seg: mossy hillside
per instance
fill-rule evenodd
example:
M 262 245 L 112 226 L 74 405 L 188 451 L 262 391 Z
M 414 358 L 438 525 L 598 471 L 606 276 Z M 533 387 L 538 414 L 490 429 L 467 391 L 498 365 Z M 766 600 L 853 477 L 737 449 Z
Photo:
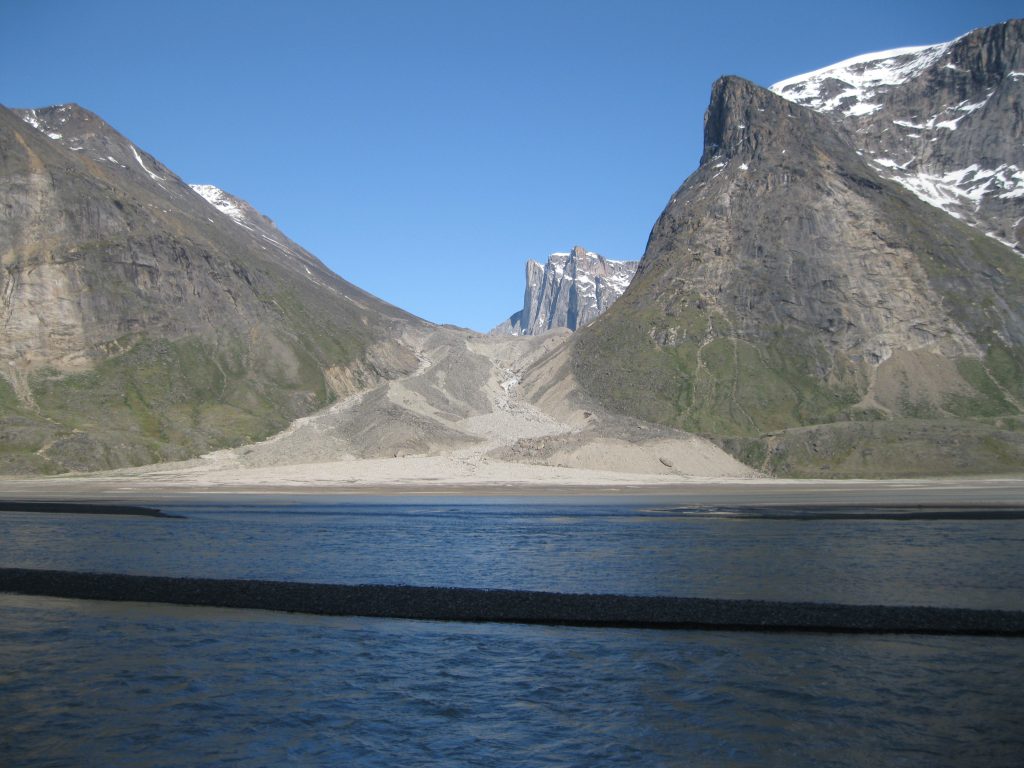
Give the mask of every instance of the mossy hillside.
M 337 309 L 345 301 L 273 264 L 246 265 L 230 260 L 219 266 L 206 248 L 160 237 L 143 246 L 138 241 L 119 238 L 81 242 L 73 256 L 92 295 L 112 306 L 127 307 L 126 316 L 145 317 L 151 312 L 136 276 L 126 279 L 116 257 L 148 248 L 174 251 L 187 272 L 204 263 L 218 274 L 226 272 L 239 276 L 258 301 L 241 315 L 218 317 L 225 309 L 213 307 L 210 319 L 198 311 L 192 328 L 172 319 L 167 328 L 185 336 L 173 342 L 129 333 L 100 346 L 95 352 L 106 356 L 90 371 L 68 375 L 49 369 L 37 372 L 30 381 L 35 407 L 26 423 L 25 408 L 9 389 L 0 393 L 0 416 L 8 461 L 0 461 L 0 471 L 12 473 L 96 469 L 190 457 L 209 450 L 261 439 L 334 399 L 323 373 L 328 366 L 346 367 L 364 356 L 376 330 L 353 309 Z M 232 287 L 228 291 L 237 298 L 242 291 Z M 6 417 L 21 415 L 18 424 Z
M 278 291 L 268 299 L 283 321 L 282 326 L 287 328 L 292 351 L 299 365 L 296 377 L 299 382 L 325 400 L 331 397 L 327 389 L 323 371 L 331 366 L 348 367 L 363 357 L 373 340 L 370 327 L 359 322 L 353 322 L 343 327 L 330 321 L 331 314 L 319 310 L 316 303 L 303 296 L 296 290 Z
M 32 393 L 41 410 L 67 431 L 84 433 L 100 444 L 123 446 L 119 454 L 132 453 L 136 463 L 186 457 L 211 449 L 261 439 L 284 427 L 297 415 L 327 403 L 322 374 L 313 380 L 319 370 L 307 355 L 299 355 L 295 365 L 282 365 L 277 357 L 262 361 L 241 343 L 226 341 L 216 344 L 190 339 L 176 342 L 161 340 L 138 342 L 130 351 L 103 361 L 93 371 L 62 376 L 50 371 L 35 375 L 31 381 Z M 60 463 L 60 447 L 47 451 Z
M 989 339 L 988 347 L 985 358 L 985 372 L 996 382 L 1001 386 L 1001 392 L 1007 393 L 1018 404 L 1024 402 L 1024 349 L 1010 347 L 998 339 Z
M 938 215 L 917 205 L 904 205 L 897 220 L 905 226 L 904 235 L 913 239 L 920 261 L 949 314 L 972 334 L 984 351 L 982 359 L 966 357 L 957 361 L 958 373 L 975 391 L 966 396 L 950 396 L 942 407 L 957 416 L 982 417 L 1020 413 L 1024 398 L 1024 336 L 1021 329 L 1021 310 L 1024 306 L 1024 260 L 1013 250 L 951 217 Z M 919 227 L 926 227 L 930 237 L 913 236 Z
M 337 296 L 326 297 L 290 276 L 271 278 L 250 267 L 246 276 L 255 290 L 277 290 L 260 295 L 256 317 L 244 324 L 236 318 L 221 327 L 198 325 L 198 334 L 171 342 L 128 334 L 101 346 L 98 352 L 108 355 L 91 371 L 66 375 L 53 370 L 38 371 L 30 380 L 35 408 L 27 410 L 5 381 L 0 395 L 0 472 L 29 473 L 106 468 L 193 456 L 209 450 L 261 439 L 330 402 L 333 398 L 323 371 L 332 365 L 343 368 L 363 358 L 376 330 L 352 311 L 336 310 Z M 103 297 L 116 304 L 140 306 L 137 285 L 111 278 Z M 83 243 L 84 250 L 113 248 L 111 241 Z M 196 252 L 184 249 L 181 258 L 196 259 Z M 248 337 L 238 335 L 242 325 L 248 325 Z M 84 259 L 87 265 L 95 262 L 95 256 Z
M 843 422 L 792 429 L 753 438 L 720 438 L 716 440 L 725 450 L 749 465 L 773 475 L 800 478 L 868 478 L 927 477 L 976 474 L 1018 474 L 1024 463 L 1024 418 L 1018 416 L 998 419 L 900 419 L 870 422 Z
M 985 361 L 972 358 L 963 358 L 957 361 L 957 370 L 961 377 L 970 384 L 974 391 L 972 395 L 949 394 L 943 404 L 943 409 L 952 414 L 963 418 L 989 417 L 1018 414 L 1020 410 L 1008 400 L 1001 387 L 990 373 Z
M 574 338 L 573 363 L 578 377 L 586 381 L 593 394 L 620 412 L 703 434 L 754 435 L 799 424 L 832 421 L 863 397 L 864 375 L 855 364 L 824 379 L 813 366 L 827 364 L 826 351 L 809 349 L 808 337 L 779 328 L 763 343 L 756 344 L 730 336 L 734 324 L 721 312 L 705 312 L 692 296 L 667 310 L 636 304 L 605 315 Z M 615 360 L 602 367 L 605 350 L 615 350 Z
M 0 377 L 0 412 L 6 413 L 10 412 L 19 413 L 25 410 L 23 405 L 18 398 L 13 387 L 7 379 Z
M 692 336 L 684 336 L 672 347 L 662 347 L 652 342 L 651 335 L 660 327 L 657 309 L 641 310 L 627 319 L 609 322 L 603 317 L 573 338 L 573 366 L 577 377 L 586 382 L 593 393 L 622 412 L 655 422 L 671 424 L 679 420 L 681 414 L 689 408 L 695 382 L 697 351 L 702 328 L 691 329 Z M 612 350 L 611 365 L 604 353 Z
M 941 214 L 918 202 L 895 198 L 894 203 L 894 221 L 901 229 L 899 234 L 910 242 L 933 287 L 942 298 L 943 306 L 954 319 L 968 330 L 985 351 L 984 368 L 988 383 L 983 381 L 979 371 L 968 364 L 960 373 L 986 397 L 1002 400 L 1005 394 L 1019 403 L 1024 401 L 1024 331 L 1021 327 L 1024 304 L 1024 261 L 1017 252 L 955 219 Z M 991 383 L 996 383 L 1001 392 L 997 397 L 991 390 Z
M 652 309 L 643 323 L 606 316 L 577 336 L 573 363 L 591 378 L 592 391 L 618 411 L 710 436 L 739 461 L 773 475 L 795 477 L 886 477 L 1019 472 L 1024 463 L 1024 444 L 1018 432 L 1022 423 L 1019 409 L 1004 396 L 1001 381 L 1014 373 L 1017 359 L 1003 347 L 995 345 L 983 359 L 961 358 L 955 368 L 974 392 L 947 396 L 940 409 L 928 401 L 912 399 L 909 392 L 899 419 L 878 410 L 853 408 L 865 393 L 864 374 L 853 366 L 828 383 L 799 364 L 807 359 L 805 345 L 780 333 L 762 348 L 743 341 L 719 337 L 702 347 L 693 340 L 662 347 L 653 339 L 671 337 Z M 597 373 L 586 369 L 594 360 L 591 344 L 620 350 L 621 365 Z M 715 323 L 699 321 L 695 327 L 704 332 Z M 685 337 L 685 331 L 675 328 L 675 339 Z
M 0 378 L 0 474 L 31 473 L 52 473 L 58 471 L 59 467 L 37 453 L 62 433 L 61 428 L 38 414 L 19 401 L 13 388 L 7 380 Z

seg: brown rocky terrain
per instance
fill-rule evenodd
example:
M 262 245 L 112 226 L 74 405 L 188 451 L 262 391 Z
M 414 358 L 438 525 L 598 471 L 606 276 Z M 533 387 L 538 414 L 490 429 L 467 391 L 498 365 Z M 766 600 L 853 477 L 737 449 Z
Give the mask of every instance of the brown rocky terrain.
M 0 355 L 0 468 L 8 473 L 105 470 L 128 465 L 154 465 L 119 473 L 124 477 L 176 478 L 182 482 L 280 475 L 299 465 L 336 476 L 486 480 L 543 477 L 610 482 L 636 477 L 751 476 L 755 474 L 704 439 L 607 413 L 578 393 L 564 360 L 565 333 L 534 339 L 501 338 L 424 323 L 341 280 L 244 201 L 209 185 L 188 185 L 93 114 L 71 105 L 42 110 L 0 111 L 2 158 L 0 196 L 7 214 L 0 238 L 3 256 Z M 519 379 L 535 360 L 559 361 L 558 365 L 540 366 L 528 385 Z M 544 390 L 534 405 L 529 388 Z
M 774 473 L 819 476 L 855 476 L 1016 471 L 1024 464 L 1024 314 L 1024 263 L 1015 251 L 885 178 L 859 147 L 853 128 L 831 115 L 814 111 L 736 77 L 716 82 L 705 119 L 705 148 L 700 167 L 678 190 L 655 225 L 636 277 L 621 299 L 574 340 L 573 368 L 586 391 L 614 410 L 709 436 L 752 465 Z
M 415 357 L 394 340 L 403 329 L 424 323 L 340 279 L 246 205 L 236 217 L 219 210 L 160 163 L 94 115 L 72 104 L 43 110 L 0 111 L 0 467 L 5 471 L 53 471 L 110 467 L 194 455 L 213 447 L 261 438 L 339 397 L 415 368 Z

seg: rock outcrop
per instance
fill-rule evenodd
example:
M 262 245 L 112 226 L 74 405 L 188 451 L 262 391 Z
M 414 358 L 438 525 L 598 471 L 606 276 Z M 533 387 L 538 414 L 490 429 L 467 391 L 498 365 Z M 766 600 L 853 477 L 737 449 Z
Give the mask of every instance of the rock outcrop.
M 638 261 L 612 261 L 576 245 L 569 253 L 556 252 L 552 254 L 544 266 L 530 259 L 526 265 L 526 284 L 523 307 L 490 333 L 516 336 L 537 335 L 556 328 L 575 330 L 589 323 L 606 310 L 625 290 L 637 269 Z
M 726 77 L 715 83 L 705 121 L 705 146 L 700 168 L 677 191 L 654 227 L 641 265 L 628 290 L 605 315 L 575 336 L 574 371 L 588 392 L 621 412 L 713 436 L 751 464 L 777 473 L 813 475 L 916 474 L 1013 470 L 1024 465 L 1024 442 L 1018 432 L 1024 405 L 1024 263 L 1017 252 L 889 180 L 864 149 L 858 127 L 737 78 Z M 992 34 L 975 33 L 963 39 L 983 47 Z M 939 434 L 954 447 L 932 445 L 929 436 Z M 956 61 L 971 62 L 971 51 L 963 50 Z M 891 450 L 902 439 L 911 450 Z
M 404 328 L 425 324 L 342 280 L 243 202 L 221 194 L 230 210 L 190 186 L 95 115 L 73 104 L 37 110 L 0 111 L 0 471 L 53 471 L 101 468 L 191 456 L 209 449 L 265 436 L 350 390 L 417 367 L 415 357 L 395 341 Z
M 849 128 L 852 143 L 882 176 L 897 181 L 924 200 L 1024 253 L 1024 140 L 1024 20 L 1017 20 L 975 31 L 948 43 L 868 54 L 777 83 L 771 89 L 789 100 L 836 118 Z

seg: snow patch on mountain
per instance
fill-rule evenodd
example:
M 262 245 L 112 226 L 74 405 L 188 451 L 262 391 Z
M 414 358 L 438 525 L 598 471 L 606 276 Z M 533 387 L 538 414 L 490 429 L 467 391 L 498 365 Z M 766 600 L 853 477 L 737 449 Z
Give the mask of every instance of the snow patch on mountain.
M 151 170 L 146 166 L 134 145 L 129 145 L 130 150 L 136 160 L 140 166 L 150 177 L 152 179 L 156 181 L 163 181 L 164 179 Z
M 188 184 L 192 189 L 219 211 L 241 225 L 249 228 L 246 224 L 247 215 L 239 204 L 222 190 L 214 185 L 204 184 Z
M 939 208 L 996 239 L 1023 251 L 1017 203 L 1024 195 L 1024 143 L 1020 139 L 1012 116 L 1022 97 L 1024 73 L 1020 73 L 1020 22 L 1010 22 L 987 30 L 973 32 L 946 43 L 889 50 L 859 56 L 775 83 L 770 89 L 787 100 L 845 121 L 859 153 L 872 163 L 879 174 L 898 183 L 929 204 Z
M 264 216 L 246 201 L 210 184 L 188 184 L 191 189 L 219 212 L 229 218 L 252 237 L 257 247 L 265 251 L 271 249 L 287 256 L 278 263 L 297 272 L 308 280 L 358 305 L 358 300 L 342 292 L 326 278 L 331 274 L 316 258 L 294 243 L 278 230 L 272 220 Z
M 891 178 L 912 192 L 924 201 L 947 212 L 957 218 L 964 218 L 958 208 L 968 202 L 976 209 L 986 195 L 994 195 L 1002 199 L 1024 198 L 1024 171 L 1012 164 L 1004 164 L 994 169 L 981 168 L 977 163 L 968 167 L 938 175 L 925 172 L 891 174 Z M 906 167 L 886 158 L 873 159 L 874 164 L 884 169 L 904 171 Z
M 61 140 L 64 136 L 60 133 L 52 130 L 48 130 L 39 120 L 35 109 L 31 109 L 25 111 L 21 116 L 23 121 L 35 128 L 52 140 Z
M 37 117 L 35 109 L 28 109 L 22 116 L 23 121 L 40 131 L 45 133 L 45 130 L 39 121 Z

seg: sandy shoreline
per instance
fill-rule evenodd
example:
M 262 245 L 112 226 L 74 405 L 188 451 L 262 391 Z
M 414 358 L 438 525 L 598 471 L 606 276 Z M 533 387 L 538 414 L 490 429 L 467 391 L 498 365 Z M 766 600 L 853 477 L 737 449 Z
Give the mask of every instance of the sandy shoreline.
M 683 481 L 676 477 L 627 475 L 592 477 L 592 473 L 578 471 L 552 477 L 548 467 L 518 467 L 516 477 L 474 478 L 409 478 L 386 481 L 371 476 L 359 481 L 332 482 L 313 466 L 300 468 L 284 477 L 278 472 L 265 472 L 260 479 L 229 474 L 220 477 L 107 474 L 0 479 L 0 498 L 33 500 L 80 499 L 180 503 L 211 501 L 243 501 L 254 504 L 287 502 L 308 503 L 378 499 L 460 500 L 543 499 L 565 503 L 585 503 L 597 500 L 665 505 L 740 506 L 807 505 L 939 506 L 1024 506 L 1024 477 L 972 477 L 892 480 L 797 480 L 717 478 L 695 478 Z M 525 474 L 524 469 L 542 470 Z

